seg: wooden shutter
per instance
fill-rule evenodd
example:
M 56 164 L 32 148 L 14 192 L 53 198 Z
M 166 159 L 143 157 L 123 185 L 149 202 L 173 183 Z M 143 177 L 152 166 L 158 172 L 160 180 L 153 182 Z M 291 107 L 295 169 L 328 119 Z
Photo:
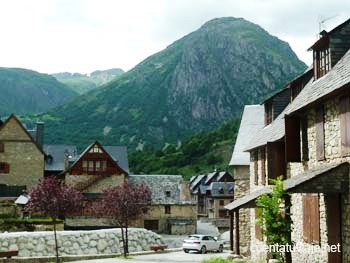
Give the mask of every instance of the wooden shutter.
M 306 194 L 304 195 L 303 196 L 303 237 L 306 242 L 315 244 L 319 244 L 320 242 L 320 229 L 319 206 L 319 198 L 317 194 Z
M 350 154 L 350 97 L 344 97 L 340 99 L 340 105 L 339 103 L 340 109 L 340 120 L 341 140 L 341 152 L 343 156 L 346 156 Z
M 316 152 L 317 160 L 319 160 L 320 161 L 325 159 L 325 149 L 324 130 L 324 110 L 323 106 L 316 109 Z
M 271 142 L 267 143 L 267 150 L 268 170 L 268 174 L 267 178 L 270 179 L 275 179 L 282 175 L 284 179 L 285 177 L 286 179 L 286 168 L 285 151 L 284 142 Z M 270 183 L 269 180 L 268 183 Z
M 286 161 L 289 162 L 300 162 L 301 160 L 300 133 L 300 118 L 296 117 L 290 117 L 286 116 L 285 119 L 285 137 L 286 147 Z
M 4 143 L 2 142 L 0 142 L 0 153 L 3 153 L 5 149 L 4 150 L 5 146 L 4 148 Z
M 254 184 L 258 185 L 258 151 L 256 151 L 258 150 L 254 151 L 253 157 L 254 159 Z
M 256 239 L 260 240 L 261 241 L 263 240 L 262 227 L 255 222 L 255 235 Z M 255 208 L 255 221 L 257 221 L 261 212 L 259 208 Z
M 266 148 L 264 147 L 262 148 L 261 149 L 261 168 L 262 184 L 265 185 L 266 183 L 266 164 L 265 166 L 266 160 Z
M 301 119 L 301 124 L 302 142 L 302 160 L 304 161 L 308 161 L 309 159 L 309 152 L 308 139 L 308 135 L 307 131 L 308 127 L 307 118 L 305 117 Z
M 319 198 L 318 194 L 311 196 L 311 221 L 310 219 L 311 223 L 310 227 L 312 230 L 312 242 L 315 244 L 319 244 L 320 242 L 320 227 L 319 208 Z
M 310 213 L 310 199 L 308 194 L 304 194 L 302 199 L 303 205 L 303 237 L 306 242 L 311 242 L 311 229 L 310 227 L 311 223 L 310 218 L 311 220 Z

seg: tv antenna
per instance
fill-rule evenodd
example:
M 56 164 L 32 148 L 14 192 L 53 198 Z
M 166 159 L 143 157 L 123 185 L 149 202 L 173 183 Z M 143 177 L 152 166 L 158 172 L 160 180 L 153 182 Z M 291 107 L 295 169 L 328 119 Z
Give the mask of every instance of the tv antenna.
M 319 15 L 318 23 L 319 25 L 319 33 L 323 30 L 325 29 L 325 23 L 330 20 L 338 16 L 338 14 L 333 15 L 328 17 L 323 16 L 325 15 Z

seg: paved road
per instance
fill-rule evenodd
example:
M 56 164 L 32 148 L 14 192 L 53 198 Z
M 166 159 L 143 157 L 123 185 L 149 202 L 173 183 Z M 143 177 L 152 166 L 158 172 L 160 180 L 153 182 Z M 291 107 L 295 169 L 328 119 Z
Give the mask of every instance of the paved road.
M 225 258 L 230 254 L 226 252 L 220 253 L 215 253 L 201 254 L 191 253 L 187 254 L 181 251 L 165 253 L 157 253 L 145 255 L 135 256 L 131 259 L 126 260 L 117 258 L 109 259 L 100 259 L 80 261 L 75 261 L 75 263 L 84 263 L 82 262 L 91 263 L 155 263 L 159 262 L 174 263 L 198 263 L 204 259 L 208 259 L 212 257 L 221 257 Z

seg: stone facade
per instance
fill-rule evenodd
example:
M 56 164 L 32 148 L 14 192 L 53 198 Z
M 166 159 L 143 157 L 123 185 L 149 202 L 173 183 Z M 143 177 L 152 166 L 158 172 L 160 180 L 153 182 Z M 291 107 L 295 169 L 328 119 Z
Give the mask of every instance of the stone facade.
M 331 99 L 324 104 L 324 131 L 325 159 L 321 161 L 317 160 L 316 151 L 316 113 L 314 108 L 304 113 L 307 119 L 308 149 L 308 160 L 301 163 L 289 163 L 288 168 L 288 172 L 291 177 L 297 176 L 310 169 L 314 169 L 327 164 L 339 163 L 347 161 L 350 161 L 350 157 L 341 157 L 341 150 L 339 110 L 339 105 L 336 99 Z M 341 194 L 342 234 L 342 243 L 343 262 L 350 262 L 350 226 L 349 213 L 350 209 L 349 200 L 349 194 Z M 303 241 L 302 208 L 302 194 L 292 194 L 292 218 L 294 225 L 292 236 L 293 241 L 300 243 L 306 247 L 313 246 Z M 326 207 L 324 199 L 324 194 L 319 194 L 320 200 L 319 206 L 320 214 L 320 236 L 321 248 L 328 244 L 327 222 L 326 219 Z M 328 262 L 328 257 L 326 251 L 320 250 L 324 252 L 317 252 L 305 254 L 295 253 L 291 255 L 296 262 L 315 262 L 316 258 L 320 263 L 324 262 Z M 332 176 L 336 179 L 336 173 Z
M 0 142 L 3 143 L 4 151 L 0 153 L 0 158 L 1 162 L 6 162 L 9 166 L 9 173 L 0 173 L 0 184 L 26 186 L 30 190 L 32 186 L 36 185 L 41 177 L 42 179 L 44 172 L 44 153 L 41 151 L 16 117 L 12 115 L 3 125 L 0 130 Z
M 120 229 L 110 229 L 106 230 L 86 231 L 57 231 L 59 251 L 60 256 L 75 255 L 117 254 L 121 253 L 123 247 Z M 30 257 L 53 256 L 55 255 L 55 244 L 53 232 L 18 232 L 14 233 L 4 233 L 0 234 L 0 251 L 19 250 L 19 257 Z M 164 244 L 162 238 L 158 235 L 150 231 L 143 229 L 131 228 L 128 233 L 129 239 L 129 252 L 148 251 L 150 245 L 157 244 Z
M 124 182 L 125 178 L 125 174 L 122 174 L 118 175 L 110 175 L 103 178 L 99 180 L 84 190 L 85 193 L 101 193 L 107 188 L 119 185 Z M 72 185 L 73 186 L 86 181 L 96 176 L 92 175 L 85 175 L 87 174 L 79 175 L 70 175 L 68 172 L 65 177 L 65 181 L 68 185 Z

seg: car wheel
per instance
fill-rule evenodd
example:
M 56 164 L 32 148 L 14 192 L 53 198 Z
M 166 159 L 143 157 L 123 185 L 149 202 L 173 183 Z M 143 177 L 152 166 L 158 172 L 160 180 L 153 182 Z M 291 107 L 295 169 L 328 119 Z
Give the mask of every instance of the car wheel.
M 218 252 L 221 253 L 223 252 L 223 245 L 220 245 L 219 248 Z
M 200 252 L 202 254 L 206 254 L 207 252 L 207 250 L 205 246 L 202 246 Z
M 186 253 L 189 253 L 189 250 L 188 249 L 184 249 L 185 254 Z

